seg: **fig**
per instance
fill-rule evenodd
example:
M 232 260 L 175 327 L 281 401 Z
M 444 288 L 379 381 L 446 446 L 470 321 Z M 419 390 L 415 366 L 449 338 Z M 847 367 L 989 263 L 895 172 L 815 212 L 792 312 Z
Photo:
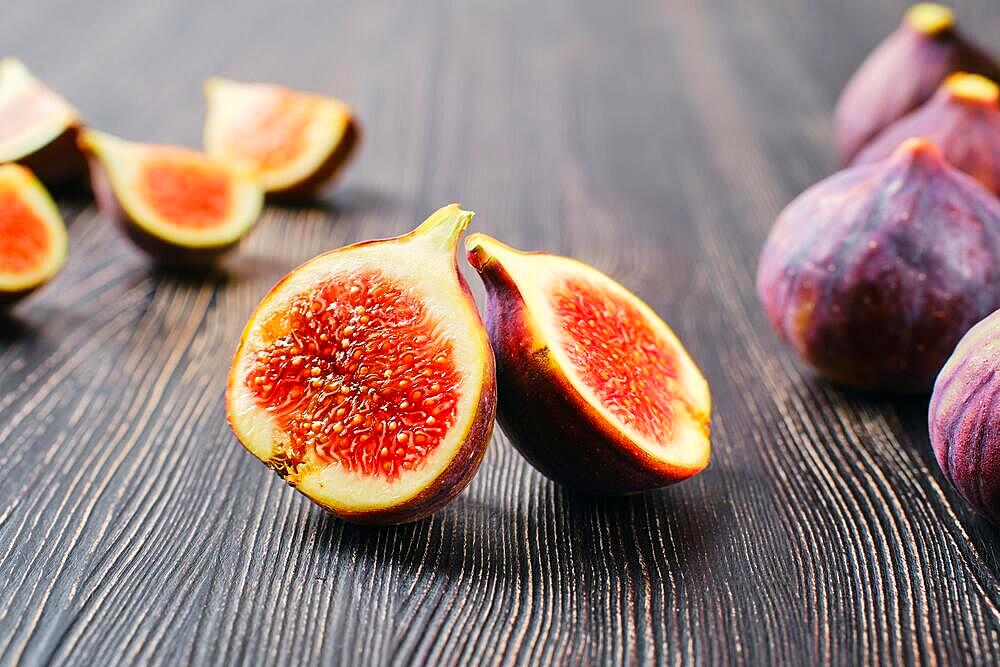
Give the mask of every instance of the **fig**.
M 79 143 L 91 162 L 92 185 L 100 208 L 119 225 L 136 245 L 164 265 L 207 266 L 233 248 L 250 229 L 259 217 L 263 200 L 263 190 L 251 175 L 194 151 L 180 147 L 135 143 L 89 129 L 80 132 Z
M 644 302 L 608 276 L 577 260 L 548 254 L 519 252 L 483 234 L 472 234 L 466 242 L 469 261 L 483 279 L 487 295 L 487 326 L 496 356 L 500 426 L 516 449 L 538 470 L 552 480 L 584 493 L 615 495 L 631 494 L 662 487 L 692 476 L 708 466 L 710 451 L 710 396 L 708 384 L 672 330 Z
M 10 304 L 24 297 L 53 278 L 63 266 L 67 255 L 67 232 L 59 210 L 44 187 L 28 168 L 15 163 L 0 164 L 0 305 Z
M 956 73 L 948 77 L 938 92 L 929 102 L 885 129 L 855 157 L 854 164 L 863 164 L 887 158 L 905 140 L 912 137 L 924 137 L 934 142 L 949 163 L 976 178 L 995 194 L 1000 194 L 1000 108 L 997 84 L 979 75 Z
M 81 124 L 78 112 L 60 96 L 35 78 L 21 61 L 11 58 L 0 59 L 0 163 L 17 162 L 32 170 L 35 176 L 51 188 L 86 179 L 86 163 L 76 143 L 76 136 Z
M 937 377 L 929 408 L 929 423 L 931 444 L 943 474 L 968 504 L 995 524 L 1000 527 L 1000 310 L 978 323 L 963 337 Z
M 471 295 L 456 265 L 456 244 L 473 215 L 452 204 L 437 211 L 412 232 L 399 237 L 356 244 L 322 254 L 292 271 L 265 297 L 247 323 L 228 378 L 227 409 L 230 425 L 244 447 L 312 501 L 343 519 L 356 523 L 393 524 L 417 520 L 438 510 L 464 489 L 479 467 L 492 433 L 496 402 L 494 363 L 489 343 Z
M 881 131 L 930 99 L 947 76 L 957 70 L 980 74 L 994 80 L 1000 80 L 1000 65 L 988 54 L 958 31 L 952 9 L 934 3 L 919 3 L 910 8 L 899 27 L 870 54 L 845 86 L 837 105 L 834 121 L 835 142 L 841 164 L 847 165 L 859 151 Z
M 212 157 L 248 170 L 255 174 L 269 194 L 296 197 L 314 195 L 335 178 L 353 155 L 360 139 L 360 127 L 349 107 L 337 99 L 297 91 L 271 84 L 246 84 L 213 77 L 204 86 L 208 109 L 204 133 L 204 149 Z
M 1000 306 L 1000 201 L 976 180 L 946 163 L 933 143 L 920 137 L 906 140 L 887 160 L 842 170 L 804 192 L 781 213 L 764 246 L 757 273 L 757 292 L 776 331 L 803 359 L 828 378 L 859 389 L 911 393 L 926 392 L 958 340 L 972 325 Z

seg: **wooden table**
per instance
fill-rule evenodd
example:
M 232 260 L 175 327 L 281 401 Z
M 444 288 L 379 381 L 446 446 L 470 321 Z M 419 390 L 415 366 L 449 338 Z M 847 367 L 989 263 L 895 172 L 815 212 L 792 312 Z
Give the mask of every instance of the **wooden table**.
M 796 364 L 768 327 L 753 290 L 757 253 L 776 214 L 795 194 L 832 171 L 831 112 L 839 88 L 867 51 L 896 25 L 906 3 L 862 0 L 688 0 L 620 3 L 601 1 L 242 2 L 105 2 L 6 0 L 0 13 L 0 45 L 73 101 L 94 126 L 134 139 L 198 145 L 203 114 L 201 79 L 212 74 L 277 82 L 336 95 L 355 105 L 369 133 L 361 154 L 343 184 L 320 203 L 298 208 L 270 207 L 241 250 L 208 279 L 157 272 L 85 201 L 63 200 L 73 255 L 59 279 L 0 321 L 0 663 L 344 664 L 893 663 L 955 664 L 1000 661 L 1000 534 L 971 513 L 944 482 L 929 451 L 925 398 L 897 399 L 855 395 L 820 381 Z M 311 505 L 240 448 L 224 420 L 223 383 L 241 327 L 264 292 L 290 268 L 325 249 L 408 230 L 437 206 L 455 200 L 479 212 L 473 226 L 519 247 L 569 254 L 596 265 L 636 291 L 672 324 L 711 381 L 715 402 L 713 464 L 702 475 L 672 488 L 625 500 L 576 496 L 543 479 L 518 456 L 498 429 L 480 473 L 460 498 L 430 520 L 386 530 L 349 526 Z M 959 18 L 981 40 L 1000 48 L 1000 6 L 993 0 L 961 0 Z

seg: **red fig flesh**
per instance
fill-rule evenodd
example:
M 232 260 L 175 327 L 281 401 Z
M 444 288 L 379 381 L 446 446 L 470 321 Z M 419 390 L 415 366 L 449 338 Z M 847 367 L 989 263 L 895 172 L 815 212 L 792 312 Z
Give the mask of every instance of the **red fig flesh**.
M 769 318 L 781 337 L 806 361 L 829 378 L 860 389 L 906 392 L 926 392 L 958 340 L 970 327 L 1000 305 L 1000 201 L 976 180 L 947 164 L 933 144 L 923 139 L 910 139 L 885 161 L 846 169 L 817 184 L 796 198 L 780 215 L 765 244 L 758 269 L 757 290 Z
M 707 383 L 672 331 L 647 305 L 615 281 L 591 267 L 566 257 L 518 252 L 483 234 L 472 234 L 467 241 L 468 260 L 480 272 L 487 289 L 487 326 L 497 357 L 499 403 L 498 418 L 505 434 L 530 463 L 551 479 L 587 493 L 628 494 L 664 486 L 696 474 L 708 464 L 710 397 Z
M 267 295 L 247 324 L 229 376 L 227 403 L 230 425 L 248 450 L 313 501 L 350 522 L 386 524 L 416 520 L 441 508 L 467 485 L 478 468 L 491 435 L 496 397 L 493 357 L 475 305 L 455 263 L 456 244 L 472 215 L 453 205 L 438 211 L 414 231 L 401 237 L 352 245 L 317 257 L 293 271 Z
M 836 145 L 841 163 L 847 165 L 861 149 L 881 131 L 928 100 L 949 74 L 959 71 L 981 74 L 993 80 L 1000 78 L 1000 67 L 992 57 L 966 39 L 957 29 L 953 13 L 949 8 L 933 3 L 918 3 L 908 11 L 900 27 L 872 52 L 848 82 L 838 102 L 834 120 Z

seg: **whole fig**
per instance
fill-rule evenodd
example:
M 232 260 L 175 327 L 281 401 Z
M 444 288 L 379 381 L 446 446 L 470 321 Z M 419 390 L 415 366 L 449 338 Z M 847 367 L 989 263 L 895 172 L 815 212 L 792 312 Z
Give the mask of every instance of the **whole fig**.
M 913 137 L 924 137 L 933 140 L 949 163 L 976 178 L 996 194 L 1000 194 L 1000 91 L 997 84 L 979 75 L 958 73 L 949 76 L 934 97 L 925 104 L 885 129 L 870 143 L 858 153 L 853 163 L 862 164 L 886 159 L 904 140 Z
M 974 324 L 1000 306 L 1000 201 L 977 181 L 946 163 L 935 146 L 924 138 L 907 139 L 888 160 L 842 170 L 804 192 L 781 213 L 764 246 L 757 274 L 757 292 L 774 327 L 802 358 L 827 377 L 855 388 L 910 393 L 927 391 L 960 337 Z
M 938 462 L 944 475 L 968 504 L 995 524 L 1000 525 L 1000 311 L 997 311 L 972 328 L 962 339 L 937 378 L 929 409 L 930 438 Z
M 994 80 L 1000 79 L 1000 65 L 988 54 L 965 38 L 957 29 L 953 12 L 949 8 L 933 3 L 920 3 L 910 8 L 899 27 L 869 55 L 845 86 L 837 105 L 834 122 L 835 140 L 841 164 L 848 164 L 858 151 L 883 129 L 927 101 L 949 74 L 958 71 L 976 72 Z

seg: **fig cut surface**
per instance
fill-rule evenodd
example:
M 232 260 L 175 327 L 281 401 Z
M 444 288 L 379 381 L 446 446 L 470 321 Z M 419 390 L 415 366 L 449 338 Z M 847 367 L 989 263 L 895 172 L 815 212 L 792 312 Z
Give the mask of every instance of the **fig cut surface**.
M 456 245 L 472 215 L 453 205 L 439 210 L 412 233 L 390 239 L 356 244 L 318 256 L 290 273 L 265 298 L 247 324 L 229 376 L 227 399 L 229 419 L 236 435 L 248 450 L 313 501 L 345 519 L 361 523 L 396 523 L 418 519 L 442 507 L 465 487 L 478 468 L 490 438 L 495 412 L 495 379 L 492 353 L 478 313 L 455 264 Z
M 469 261 L 481 274 L 487 289 L 487 325 L 497 357 L 500 424 L 512 442 L 525 457 L 549 478 L 588 493 L 627 494 L 660 487 L 696 474 L 708 464 L 710 451 L 709 428 L 711 404 L 708 383 L 671 329 L 645 303 L 611 278 L 582 262 L 552 255 L 519 252 L 483 234 L 471 234 L 466 243 Z

